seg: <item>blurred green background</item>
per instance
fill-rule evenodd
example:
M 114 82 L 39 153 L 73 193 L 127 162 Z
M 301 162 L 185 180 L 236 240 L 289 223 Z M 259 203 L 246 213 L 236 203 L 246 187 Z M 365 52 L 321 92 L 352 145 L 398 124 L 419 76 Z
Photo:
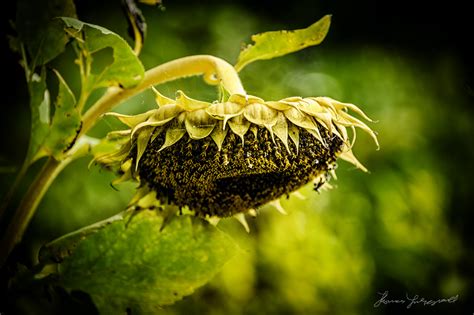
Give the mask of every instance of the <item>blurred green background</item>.
M 242 71 L 241 78 L 248 92 L 268 100 L 276 100 L 289 96 L 325 96 L 356 104 L 378 122 L 370 125 L 379 135 L 382 150 L 378 152 L 368 136 L 359 132 L 355 152 L 371 173 L 366 174 L 341 161 L 337 170 L 338 180 L 330 182 L 337 188 L 317 194 L 308 186 L 300 190 L 307 200 L 292 197 L 282 203 L 289 213 L 285 217 L 267 205 L 252 222 L 249 235 L 235 220 L 226 220 L 218 225 L 233 236 L 242 249 L 210 283 L 182 301 L 163 309 L 163 314 L 395 314 L 407 312 L 419 314 L 471 314 L 474 310 L 474 244 L 471 234 L 473 219 L 471 198 L 474 153 L 473 96 L 471 58 L 468 43 L 472 29 L 464 16 L 468 14 L 454 2 L 447 6 L 415 7 L 405 0 L 395 6 L 382 8 L 373 1 L 346 2 L 318 1 L 285 2 L 213 1 L 199 4 L 191 1 L 165 1 L 165 9 L 142 7 L 148 23 L 148 34 L 141 57 L 146 69 L 176 58 L 194 54 L 214 54 L 234 64 L 243 43 L 249 43 L 251 34 L 272 30 L 304 28 L 328 13 L 333 13 L 333 23 L 328 36 L 322 45 L 274 60 L 256 62 Z M 42 202 L 26 235 L 22 250 L 26 260 L 34 261 L 39 246 L 51 239 L 121 211 L 133 193 L 134 185 L 120 185 L 118 193 L 109 185 L 114 176 L 96 167 L 88 168 L 90 157 L 73 162 L 58 178 Z M 3 53 L 12 79 L 3 86 L 6 97 L 2 105 L 1 126 L 3 135 L 0 156 L 0 184 L 2 195 L 9 186 L 26 150 L 29 129 L 28 98 L 20 67 L 15 65 L 15 57 L 4 48 Z M 107 27 L 129 39 L 119 1 L 76 1 L 79 19 Z M 177 88 L 196 98 L 212 101 L 217 96 L 215 88 L 206 86 L 200 78 L 190 78 L 160 86 L 159 91 L 172 97 Z M 436 299 L 459 295 L 459 300 L 454 304 L 406 307 L 398 305 L 373 306 L 383 291 L 389 291 L 389 298 L 402 299 L 407 295 Z M 154 107 L 153 94 L 146 92 L 119 106 L 117 112 L 138 113 Z M 71 68 L 73 53 L 69 51 L 52 64 L 78 90 L 77 69 Z M 90 134 L 99 137 L 119 126 L 111 119 L 104 119 Z M 9 10 L 4 17 L 13 16 Z

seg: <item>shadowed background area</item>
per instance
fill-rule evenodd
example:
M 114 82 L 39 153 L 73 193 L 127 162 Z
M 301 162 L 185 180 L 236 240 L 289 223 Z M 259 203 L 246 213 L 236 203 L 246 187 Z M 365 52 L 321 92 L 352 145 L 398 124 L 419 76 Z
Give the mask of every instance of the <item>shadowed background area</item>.
M 283 216 L 270 206 L 263 207 L 258 217 L 251 221 L 251 231 L 248 235 L 236 221 L 226 220 L 218 225 L 234 237 L 242 249 L 210 283 L 182 301 L 163 309 L 163 314 L 398 314 L 411 310 L 419 314 L 459 314 L 474 311 L 474 244 L 471 233 L 473 218 L 471 202 L 474 149 L 472 48 L 468 48 L 473 28 L 467 17 L 467 9 L 456 3 L 415 7 L 407 0 L 381 4 L 375 1 L 300 1 L 296 3 L 267 1 L 209 1 L 200 5 L 190 1 L 165 1 L 165 10 L 142 6 L 148 25 L 148 35 L 140 57 L 146 68 L 180 57 L 196 54 L 213 54 L 235 64 L 241 45 L 250 42 L 250 35 L 265 31 L 306 27 L 328 13 L 333 14 L 332 25 L 327 37 L 321 45 L 273 60 L 256 62 L 243 70 L 240 76 L 248 93 L 271 101 L 290 96 L 325 96 L 356 104 L 378 122 L 370 125 L 379 135 L 381 150 L 377 151 L 367 135 L 360 133 L 354 151 L 371 173 L 366 174 L 341 161 L 337 170 L 338 180 L 330 182 L 337 188 L 317 194 L 310 185 L 302 189 L 305 200 L 292 197 L 281 202 L 289 215 Z M 25 261 L 34 261 L 38 249 L 44 242 L 121 211 L 133 194 L 134 185 L 118 186 L 118 193 L 108 185 L 115 176 L 96 167 L 86 170 L 91 158 L 83 158 L 73 163 L 61 174 L 45 197 L 28 231 L 21 251 Z M 6 68 L 0 127 L 3 135 L 0 156 L 0 186 L 2 194 L 9 186 L 26 150 L 29 130 L 28 97 L 22 72 L 3 35 L 2 50 Z M 84 21 L 102 25 L 127 38 L 127 25 L 118 1 L 76 1 L 78 17 Z M 188 78 L 160 86 L 159 90 L 170 98 L 178 88 L 192 97 L 212 101 L 217 95 L 215 88 L 207 86 L 200 78 Z M 457 303 L 432 306 L 415 305 L 409 310 L 403 305 L 373 305 L 386 290 L 390 299 L 404 299 L 416 295 L 434 300 L 459 295 Z M 146 92 L 117 107 L 116 112 L 135 114 L 155 107 L 153 93 Z M 59 69 L 76 93 L 79 85 L 76 69 L 72 68 L 73 53 L 70 49 L 50 66 Z M 90 134 L 99 137 L 120 126 L 107 117 Z M 14 15 L 14 4 L 3 12 L 2 29 Z

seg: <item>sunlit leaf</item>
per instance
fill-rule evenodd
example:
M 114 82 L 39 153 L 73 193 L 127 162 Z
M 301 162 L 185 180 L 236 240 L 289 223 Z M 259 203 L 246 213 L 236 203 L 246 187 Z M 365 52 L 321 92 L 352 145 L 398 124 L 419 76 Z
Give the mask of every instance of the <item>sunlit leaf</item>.
M 31 120 L 31 124 L 30 141 L 27 156 L 27 162 L 32 163 L 49 131 L 50 125 L 50 94 L 46 84 L 46 72 L 43 66 L 40 73 L 34 73 L 31 80 L 28 84 L 29 85 Z
M 21 41 L 25 44 L 30 55 L 33 66 L 44 64 L 51 60 L 64 51 L 65 46 L 68 41 L 68 37 L 60 26 L 62 24 L 60 20 L 54 18 L 61 16 L 76 17 L 75 7 L 72 0 L 39 0 L 35 1 L 25 0 L 19 0 L 17 3 L 16 28 Z
M 128 308 L 133 314 L 142 313 L 147 314 L 155 312 L 160 306 L 170 304 L 193 292 L 197 288 L 203 285 L 214 276 L 224 263 L 228 261 L 236 250 L 236 246 L 228 236 L 207 222 L 188 216 L 175 217 L 162 229 L 163 218 L 156 211 L 144 210 L 132 217 L 128 211 L 110 219 L 65 236 L 45 246 L 40 253 L 40 262 L 59 262 L 59 283 L 69 289 L 83 290 L 88 293 L 102 314 L 121 314 Z
M 59 160 L 74 144 L 81 129 L 81 115 L 76 106 L 76 101 L 74 95 L 58 72 L 56 72 L 59 82 L 59 90 L 55 105 L 55 112 L 48 132 L 37 156 L 49 155 L 54 157 Z
M 62 19 L 69 30 L 69 34 L 73 36 L 80 41 L 82 49 L 87 49 L 87 53 L 91 54 L 94 59 L 94 54 L 104 49 L 109 48 L 113 50 L 112 54 L 113 62 L 106 66 L 98 73 L 92 74 L 89 82 L 88 91 L 100 87 L 105 87 L 113 85 L 118 85 L 127 88 L 132 87 L 139 83 L 144 77 L 144 68 L 142 64 L 131 48 L 123 38 L 109 30 L 97 25 L 82 22 L 76 19 L 66 17 Z
M 245 66 L 257 60 L 263 60 L 270 59 L 298 51 L 307 47 L 319 44 L 323 41 L 329 29 L 331 16 L 327 15 L 307 28 L 290 31 L 274 31 L 257 34 L 252 36 L 251 38 L 254 44 L 247 47 L 240 53 L 237 64 L 235 66 L 236 70 L 238 71 L 242 70 Z

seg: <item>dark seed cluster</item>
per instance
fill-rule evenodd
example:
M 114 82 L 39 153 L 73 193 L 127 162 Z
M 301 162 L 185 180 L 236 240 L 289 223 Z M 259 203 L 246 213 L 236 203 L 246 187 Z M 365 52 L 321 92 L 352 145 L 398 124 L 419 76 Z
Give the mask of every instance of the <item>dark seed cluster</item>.
M 300 129 L 300 140 L 298 152 L 294 143 L 289 140 L 290 154 L 281 141 L 275 136 L 275 144 L 269 131 L 262 127 L 255 127 L 254 133 L 250 131 L 245 134 L 244 146 L 240 137 L 229 131 L 220 151 L 210 136 L 200 140 L 192 140 L 186 135 L 175 144 L 159 152 L 164 142 L 164 133 L 159 135 L 149 144 L 139 164 L 138 170 L 141 181 L 157 192 L 157 198 L 162 202 L 175 204 L 180 207 L 187 206 L 199 216 L 211 216 L 226 217 L 258 207 L 285 194 L 292 192 L 322 173 L 326 173 L 334 163 L 343 143 L 339 138 L 330 135 L 322 127 L 319 131 L 329 146 L 324 147 L 318 140 L 304 129 Z

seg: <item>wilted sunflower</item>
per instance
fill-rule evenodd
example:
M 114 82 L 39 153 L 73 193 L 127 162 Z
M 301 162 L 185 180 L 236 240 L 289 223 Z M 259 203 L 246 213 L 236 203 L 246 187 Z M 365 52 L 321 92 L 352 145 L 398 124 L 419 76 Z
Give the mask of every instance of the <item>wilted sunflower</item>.
M 117 182 L 135 178 L 141 185 L 133 203 L 146 204 L 156 200 L 161 204 L 171 204 L 180 208 L 187 207 L 200 217 L 227 217 L 245 213 L 296 190 L 312 180 L 317 189 L 328 180 L 338 158 L 348 161 L 366 172 L 365 167 L 356 159 L 351 150 L 352 145 L 347 132 L 348 127 L 353 129 L 355 138 L 355 127 L 360 128 L 372 136 L 377 144 L 376 135 L 365 123 L 349 114 L 350 110 L 365 119 L 371 121 L 359 108 L 352 104 L 342 103 L 327 97 L 291 97 L 276 101 L 266 101 L 255 96 L 235 94 L 230 95 L 226 101 L 210 103 L 195 100 L 178 91 L 176 100 L 167 98 L 154 89 L 158 108 L 135 116 L 110 113 L 131 129 L 108 133 L 109 138 L 121 141 L 122 147 L 116 152 L 98 157 L 97 162 L 113 167 L 119 167 L 122 176 Z

